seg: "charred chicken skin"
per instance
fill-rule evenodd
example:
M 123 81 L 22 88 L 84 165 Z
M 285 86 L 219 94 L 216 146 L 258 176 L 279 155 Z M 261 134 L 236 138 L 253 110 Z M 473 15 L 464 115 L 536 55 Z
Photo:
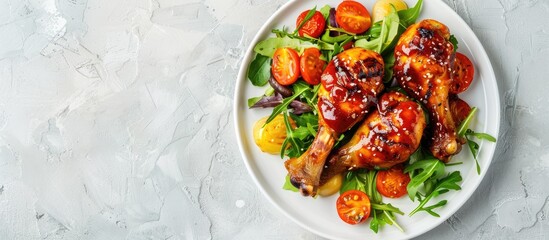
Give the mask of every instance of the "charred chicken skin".
M 349 142 L 331 154 L 321 177 L 321 185 L 334 176 L 348 170 L 359 168 L 389 168 L 397 164 L 407 161 L 411 154 L 416 151 L 420 144 L 421 138 L 426 125 L 426 121 L 421 106 L 417 103 L 401 93 L 392 91 L 382 95 L 377 105 L 377 110 L 370 114 L 357 130 Z
M 431 124 L 426 133 L 427 142 L 432 153 L 435 157 L 445 162 L 449 161 L 450 157 L 458 153 L 465 139 L 459 137 L 456 132 L 456 123 L 450 111 L 449 100 L 449 91 L 452 84 L 451 74 L 454 60 L 454 46 L 449 42 L 450 34 L 449 29 L 438 21 L 427 19 L 410 26 L 401 36 L 395 48 L 394 57 L 395 55 L 394 76 L 399 84 L 409 94 L 423 103 L 428 110 Z
M 285 162 L 285 166 L 288 171 L 292 184 L 297 187 L 304 196 L 315 196 L 319 183 L 321 174 L 326 160 L 335 142 L 341 133 L 353 127 L 357 122 L 361 121 L 375 103 L 377 97 L 383 89 L 384 61 L 378 53 L 368 50 L 357 48 L 352 48 L 338 54 L 330 61 L 321 78 L 321 86 L 318 93 L 319 127 L 317 135 L 308 150 L 299 157 L 290 159 Z

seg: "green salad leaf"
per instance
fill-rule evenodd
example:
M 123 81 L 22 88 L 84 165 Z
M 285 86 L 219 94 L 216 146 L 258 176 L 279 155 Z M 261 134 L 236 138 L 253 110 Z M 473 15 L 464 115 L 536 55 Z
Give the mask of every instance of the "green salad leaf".
M 407 187 L 408 194 L 411 200 L 414 201 L 417 193 L 420 188 L 427 182 L 432 181 L 437 179 L 445 173 L 445 165 L 439 160 L 433 157 L 431 158 L 425 159 L 417 161 L 406 167 L 404 171 L 406 173 L 412 173 L 410 182 Z M 429 186 L 429 183 L 426 185 Z
M 263 56 L 257 53 L 254 59 L 249 66 L 247 74 L 248 78 L 254 86 L 262 86 L 266 85 L 270 77 L 271 73 L 271 58 Z
M 400 29 L 399 16 L 393 6 L 392 12 L 386 16 L 383 20 L 375 24 L 376 25 L 379 23 L 379 27 L 373 26 L 369 34 L 368 38 L 362 38 L 356 41 L 354 46 L 375 51 L 381 53 L 391 48 L 398 40 L 397 36 L 401 33 Z M 379 29 L 379 34 L 376 33 Z M 375 37 L 373 37 L 375 33 Z
M 467 116 L 461 123 L 457 129 L 457 134 L 462 137 L 466 135 L 465 134 L 475 114 L 478 110 L 476 107 L 473 107 Z
M 319 10 L 323 16 L 326 21 L 328 20 L 331 8 L 329 5 L 326 5 L 324 6 Z
M 496 142 L 496 138 L 486 133 L 477 133 L 470 129 L 469 130 L 469 126 L 475 114 L 479 110 L 475 107 L 473 107 L 467 116 L 458 127 L 457 132 L 460 137 L 465 137 L 468 146 L 475 160 L 477 173 L 480 175 L 481 170 L 480 165 L 478 161 L 478 153 L 480 148 L 479 144 L 471 139 L 471 137 L 475 137 L 479 139 L 483 139 L 492 142 Z
M 265 125 L 266 124 L 272 121 L 277 115 L 283 113 L 281 112 L 286 111 L 291 102 L 302 95 L 304 92 L 312 89 L 307 84 L 301 81 L 297 81 L 293 86 L 294 93 L 292 96 L 283 99 L 282 103 L 274 108 L 273 111 L 269 117 L 266 121 Z
M 430 206 L 425 206 L 432 198 L 444 193 L 448 192 L 450 190 L 460 190 L 461 188 L 458 183 L 462 181 L 461 175 L 459 171 L 455 171 L 443 178 L 434 182 L 433 190 L 426 194 L 425 198 L 420 199 L 420 204 L 414 210 L 410 212 L 409 217 L 420 211 L 425 211 L 431 215 L 437 217 L 441 217 L 433 210 L 447 204 L 447 200 L 442 200 L 435 204 Z
M 267 57 L 272 58 L 275 51 L 279 48 L 287 47 L 292 48 L 300 52 L 307 48 L 320 48 L 320 46 L 310 41 L 303 40 L 295 38 L 292 38 L 288 36 L 280 37 L 274 37 L 266 39 L 260 42 L 254 47 L 254 51 L 259 54 Z
M 454 52 L 456 52 L 458 48 L 458 42 L 457 38 L 453 35 L 450 35 L 449 41 L 451 42 L 454 48 Z
M 295 192 L 299 192 L 299 189 L 292 185 L 290 179 L 289 175 L 286 175 L 285 180 L 285 182 L 282 188 L 285 190 L 287 190 Z
M 388 52 L 388 53 L 383 55 L 383 57 L 385 65 L 384 79 L 383 81 L 384 83 L 388 83 L 392 80 L 393 76 L 393 70 L 395 59 L 394 55 L 392 52 Z
M 413 8 L 411 8 L 403 10 L 398 11 L 398 13 L 400 20 L 400 24 L 405 28 L 415 23 L 420 14 L 423 2 L 423 0 L 418 0 Z

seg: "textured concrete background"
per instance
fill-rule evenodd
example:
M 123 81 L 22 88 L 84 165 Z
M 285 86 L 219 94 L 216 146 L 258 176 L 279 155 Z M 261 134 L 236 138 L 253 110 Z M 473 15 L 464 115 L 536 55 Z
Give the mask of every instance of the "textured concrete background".
M 284 217 L 261 196 L 245 169 L 236 145 L 231 109 L 236 75 L 244 52 L 259 26 L 286 0 L 0 0 L 0 239 L 243 239 L 320 239 Z M 491 167 L 480 187 L 462 209 L 442 225 L 419 238 L 426 239 L 549 239 L 548 207 L 549 141 L 547 78 L 549 74 L 549 1 L 545 0 L 445 0 L 473 29 L 484 45 L 492 61 L 500 89 L 503 116 L 497 151 Z

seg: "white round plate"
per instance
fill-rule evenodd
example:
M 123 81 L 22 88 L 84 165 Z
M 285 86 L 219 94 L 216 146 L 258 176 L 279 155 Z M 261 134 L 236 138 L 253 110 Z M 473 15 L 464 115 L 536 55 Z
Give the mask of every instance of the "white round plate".
M 431 204 L 447 198 L 449 204 L 437 210 L 441 217 L 434 217 L 422 211 L 409 218 L 407 214 L 417 206 L 418 202 L 412 202 L 406 197 L 394 200 L 384 199 L 407 213 L 403 216 L 397 215 L 397 222 L 404 228 L 404 232 L 386 224 L 377 234 L 369 229 L 369 219 L 365 224 L 349 225 L 340 220 L 336 212 L 335 203 L 337 196 L 312 198 L 304 197 L 297 193 L 281 189 L 287 173 L 281 157 L 261 152 L 255 144 L 252 135 L 253 124 L 259 119 L 270 114 L 273 109 L 248 109 L 246 99 L 262 95 L 265 88 L 254 87 L 247 79 L 246 74 L 248 67 L 254 56 L 253 48 L 258 42 L 271 36 L 270 30 L 284 26 L 295 27 L 295 20 L 300 13 L 316 5 L 318 9 L 327 4 L 335 8 L 342 0 L 321 0 L 317 1 L 291 1 L 283 6 L 263 25 L 252 42 L 243 59 L 236 84 L 234 110 L 237 139 L 246 167 L 257 185 L 270 202 L 291 219 L 315 234 L 332 239 L 408 239 L 424 233 L 439 225 L 457 211 L 469 198 L 475 190 L 488 170 L 497 144 L 484 141 L 480 141 L 481 148 L 478 160 L 481 166 L 481 175 L 477 174 L 474 161 L 467 146 L 463 146 L 462 152 L 451 160 L 465 164 L 449 167 L 448 171 L 459 170 L 463 178 L 461 191 L 452 191 L 443 195 L 438 199 L 432 199 Z M 419 19 L 432 18 L 446 24 L 459 41 L 458 51 L 468 56 L 475 63 L 475 79 L 468 91 L 459 95 L 471 105 L 480 108 L 471 127 L 476 131 L 498 136 L 500 116 L 500 107 L 498 89 L 492 66 L 486 53 L 480 42 L 468 25 L 449 7 L 441 1 L 425 0 Z M 371 11 L 374 0 L 362 0 L 361 2 Z M 415 0 L 408 0 L 408 6 L 414 6 Z

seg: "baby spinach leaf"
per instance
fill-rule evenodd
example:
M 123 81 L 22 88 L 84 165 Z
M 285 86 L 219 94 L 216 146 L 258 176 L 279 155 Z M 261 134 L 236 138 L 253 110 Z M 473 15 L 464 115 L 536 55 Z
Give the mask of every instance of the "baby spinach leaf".
M 270 77 L 271 71 L 271 58 L 258 54 L 257 53 L 254 59 L 249 66 L 247 74 L 248 78 L 254 86 L 262 86 L 266 85 Z

